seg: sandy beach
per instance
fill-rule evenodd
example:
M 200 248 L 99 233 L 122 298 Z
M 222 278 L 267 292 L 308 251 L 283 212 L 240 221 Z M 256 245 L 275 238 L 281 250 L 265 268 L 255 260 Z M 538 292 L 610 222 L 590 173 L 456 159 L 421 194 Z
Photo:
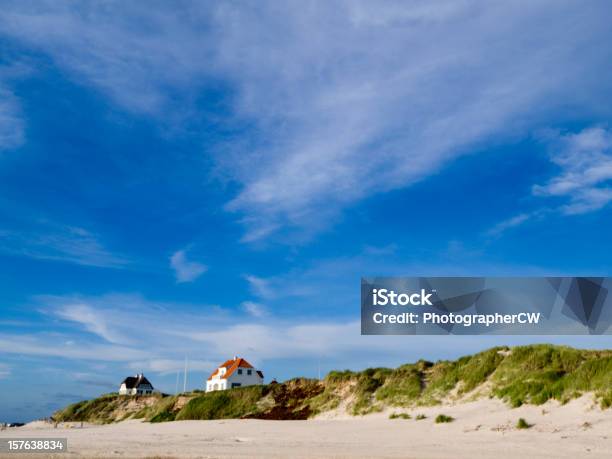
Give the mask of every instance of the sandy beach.
M 324 418 L 301 421 L 228 420 L 204 421 L 185 421 L 151 424 L 133 420 L 104 426 L 67 424 L 55 427 L 39 421 L 21 427 L 0 432 L 0 437 L 68 437 L 69 452 L 54 457 L 149 457 L 236 458 L 258 457 L 327 458 L 371 457 L 392 458 L 494 457 L 498 458 L 574 458 L 579 457 L 600 458 L 609 457 L 612 450 L 612 411 L 601 411 L 587 396 L 562 406 L 553 401 L 541 406 L 527 406 L 511 409 L 499 401 L 487 399 L 467 403 L 410 410 L 394 410 L 362 417 L 350 417 L 336 413 L 329 414 Z M 451 423 L 435 424 L 434 417 L 441 413 L 454 417 Z M 521 416 L 534 426 L 523 431 L 516 428 L 516 422 Z M 407 412 L 413 419 L 388 419 L 391 412 Z M 415 420 L 416 414 L 425 414 L 425 420 Z

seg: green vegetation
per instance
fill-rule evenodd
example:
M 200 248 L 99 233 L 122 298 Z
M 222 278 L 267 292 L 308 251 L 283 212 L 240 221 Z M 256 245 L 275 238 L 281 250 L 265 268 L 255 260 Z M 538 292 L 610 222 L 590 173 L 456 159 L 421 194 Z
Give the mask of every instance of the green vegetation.
M 333 391 L 326 388 L 323 392 L 311 398 L 307 403 L 309 407 L 313 414 L 317 414 L 323 412 L 336 409 L 340 404 L 341 400 L 341 396 Z
M 385 381 L 393 371 L 386 368 L 369 368 L 357 374 L 354 394 L 356 398 L 352 408 L 353 415 L 363 415 L 382 410 L 382 406 L 373 403 L 375 393 L 385 382 Z
M 117 402 L 121 400 L 121 396 L 114 394 L 107 394 L 95 399 L 87 401 L 81 401 L 73 404 L 55 414 L 53 418 L 59 422 L 68 421 L 86 421 L 91 422 L 94 418 L 96 423 L 101 424 L 111 423 L 115 420 L 112 415 L 115 409 Z
M 390 407 L 409 408 L 438 405 L 445 401 L 482 397 L 499 397 L 515 408 L 523 404 L 542 404 L 551 399 L 564 403 L 585 393 L 593 393 L 603 408 L 612 408 L 612 351 L 577 350 L 569 347 L 548 345 L 509 347 L 498 347 L 453 361 L 428 362 L 423 360 L 394 369 L 372 368 L 357 372 L 347 370 L 330 372 L 323 381 L 299 378 L 279 384 L 239 388 L 221 392 L 205 393 L 198 391 L 172 396 L 162 395 L 135 397 L 108 394 L 93 400 L 75 403 L 53 414 L 56 421 L 79 421 L 105 423 L 137 418 L 152 422 L 191 419 L 250 418 L 273 419 L 305 419 L 329 410 L 342 409 L 354 415 L 364 415 Z M 415 419 L 425 419 L 425 415 L 418 415 Z
M 389 372 L 384 382 L 376 393 L 376 399 L 392 406 L 408 406 L 415 400 L 420 397 L 424 386 L 423 377 L 423 372 L 432 365 L 428 362 L 420 361 L 415 364 L 407 364 Z
M 427 418 L 427 416 L 423 414 L 419 414 L 414 418 L 417 420 L 423 420 Z
M 564 403 L 587 392 L 594 392 L 603 408 L 609 407 L 612 400 L 612 351 L 584 351 L 562 346 L 542 345 L 515 347 L 498 368 L 493 378 L 493 395 L 508 401 L 512 407 L 518 407 L 525 403 L 542 404 L 551 399 Z
M 453 417 L 442 414 L 439 414 L 435 419 L 435 423 L 449 423 L 455 420 L 454 419 Z
M 517 429 L 528 429 L 532 427 L 532 425 L 527 422 L 524 418 L 519 418 L 519 419 L 516 426 Z
M 188 402 L 179 412 L 174 419 L 178 420 L 203 420 L 233 418 L 240 418 L 254 414 L 258 411 L 256 405 L 263 395 L 264 386 L 251 386 L 247 387 L 224 391 L 217 391 L 195 397 Z
M 93 400 L 78 402 L 54 413 L 52 418 L 58 422 L 68 422 L 81 421 L 99 424 L 104 424 L 131 419 L 140 419 L 160 421 L 170 420 L 178 396 L 169 396 L 158 394 L 143 396 L 126 396 L 115 394 L 107 394 Z M 183 397 L 190 398 L 193 394 L 184 394 Z
M 167 412 L 161 412 L 151 417 L 150 420 L 151 423 L 164 422 L 172 421 L 176 420 L 176 415 L 175 413 L 166 411 Z
M 460 395 L 470 392 L 478 386 L 486 381 L 489 376 L 495 371 L 504 359 L 504 354 L 509 348 L 496 347 L 472 356 L 463 357 L 455 361 L 447 361 L 439 362 L 432 368 L 430 384 L 428 385 L 427 390 L 431 396 L 443 396 L 453 389 L 457 388 L 457 394 Z
M 393 413 L 389 415 L 389 419 L 411 419 L 411 417 L 409 414 L 405 413 Z

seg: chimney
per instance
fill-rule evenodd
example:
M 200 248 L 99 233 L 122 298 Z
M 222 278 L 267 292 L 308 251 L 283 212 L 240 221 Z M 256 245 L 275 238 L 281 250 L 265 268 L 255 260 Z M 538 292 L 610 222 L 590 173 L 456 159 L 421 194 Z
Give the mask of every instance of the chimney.
M 236 360 L 238 359 L 238 356 L 236 355 L 235 354 L 233 359 Z

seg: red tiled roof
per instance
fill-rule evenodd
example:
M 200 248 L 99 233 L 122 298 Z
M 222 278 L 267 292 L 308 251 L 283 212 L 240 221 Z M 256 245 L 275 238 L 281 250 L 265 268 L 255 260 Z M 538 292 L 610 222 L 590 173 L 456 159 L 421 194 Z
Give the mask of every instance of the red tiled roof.
M 241 368 L 254 368 L 249 362 L 242 358 L 237 358 L 235 359 L 228 360 L 221 365 L 209 376 L 208 380 L 212 380 L 211 379 L 218 374 L 220 368 L 226 368 L 226 374 L 220 379 L 226 379 L 233 374 L 236 369 Z

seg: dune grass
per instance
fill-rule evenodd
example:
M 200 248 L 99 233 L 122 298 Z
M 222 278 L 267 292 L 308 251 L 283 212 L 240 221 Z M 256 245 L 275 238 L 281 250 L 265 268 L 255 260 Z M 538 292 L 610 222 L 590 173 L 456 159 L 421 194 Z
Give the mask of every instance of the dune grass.
M 612 407 L 612 350 L 602 351 L 579 350 L 568 347 L 543 344 L 513 347 L 498 347 L 452 361 L 443 360 L 435 363 L 422 360 L 393 369 L 385 368 L 372 368 L 357 372 L 348 370 L 330 372 L 323 381 L 299 378 L 276 385 L 243 387 L 225 391 L 206 393 L 200 391 L 172 396 L 157 395 L 136 404 L 133 397 L 108 394 L 93 400 L 75 403 L 55 413 L 53 418 L 59 421 L 81 421 L 105 423 L 132 418 L 139 418 L 153 422 L 189 419 L 212 419 L 254 417 L 269 419 L 302 419 L 346 405 L 348 414 L 364 415 L 391 407 L 410 408 L 421 406 L 434 406 L 478 391 L 478 396 L 498 397 L 514 408 L 526 403 L 538 405 L 552 399 L 564 403 L 585 393 L 594 393 L 603 409 Z M 182 406 L 185 397 L 189 400 Z
M 264 386 L 251 386 L 224 391 L 216 391 L 197 396 L 189 401 L 175 416 L 175 420 L 202 420 L 235 418 L 240 418 L 258 412 L 257 403 L 262 397 L 264 393 Z
M 389 415 L 389 419 L 406 419 L 404 420 L 411 419 L 411 418 L 410 414 L 406 413 L 393 413 Z
M 562 346 L 535 345 L 514 348 L 512 352 L 497 369 L 493 379 L 494 385 L 493 394 L 509 402 L 511 406 L 518 407 L 525 403 L 540 405 L 551 399 L 564 403 L 587 392 L 595 393 L 603 407 L 609 406 L 612 398 L 612 351 L 585 351 Z
M 53 419 L 59 422 L 72 421 L 81 421 L 94 422 L 100 424 L 110 423 L 114 421 L 112 414 L 116 408 L 117 402 L 122 398 L 117 394 L 107 394 L 92 400 L 86 401 L 81 401 L 70 405 L 63 410 L 58 411 L 54 414 Z
M 449 423 L 454 421 L 454 418 L 450 416 L 443 414 L 439 414 L 435 419 L 435 423 Z

